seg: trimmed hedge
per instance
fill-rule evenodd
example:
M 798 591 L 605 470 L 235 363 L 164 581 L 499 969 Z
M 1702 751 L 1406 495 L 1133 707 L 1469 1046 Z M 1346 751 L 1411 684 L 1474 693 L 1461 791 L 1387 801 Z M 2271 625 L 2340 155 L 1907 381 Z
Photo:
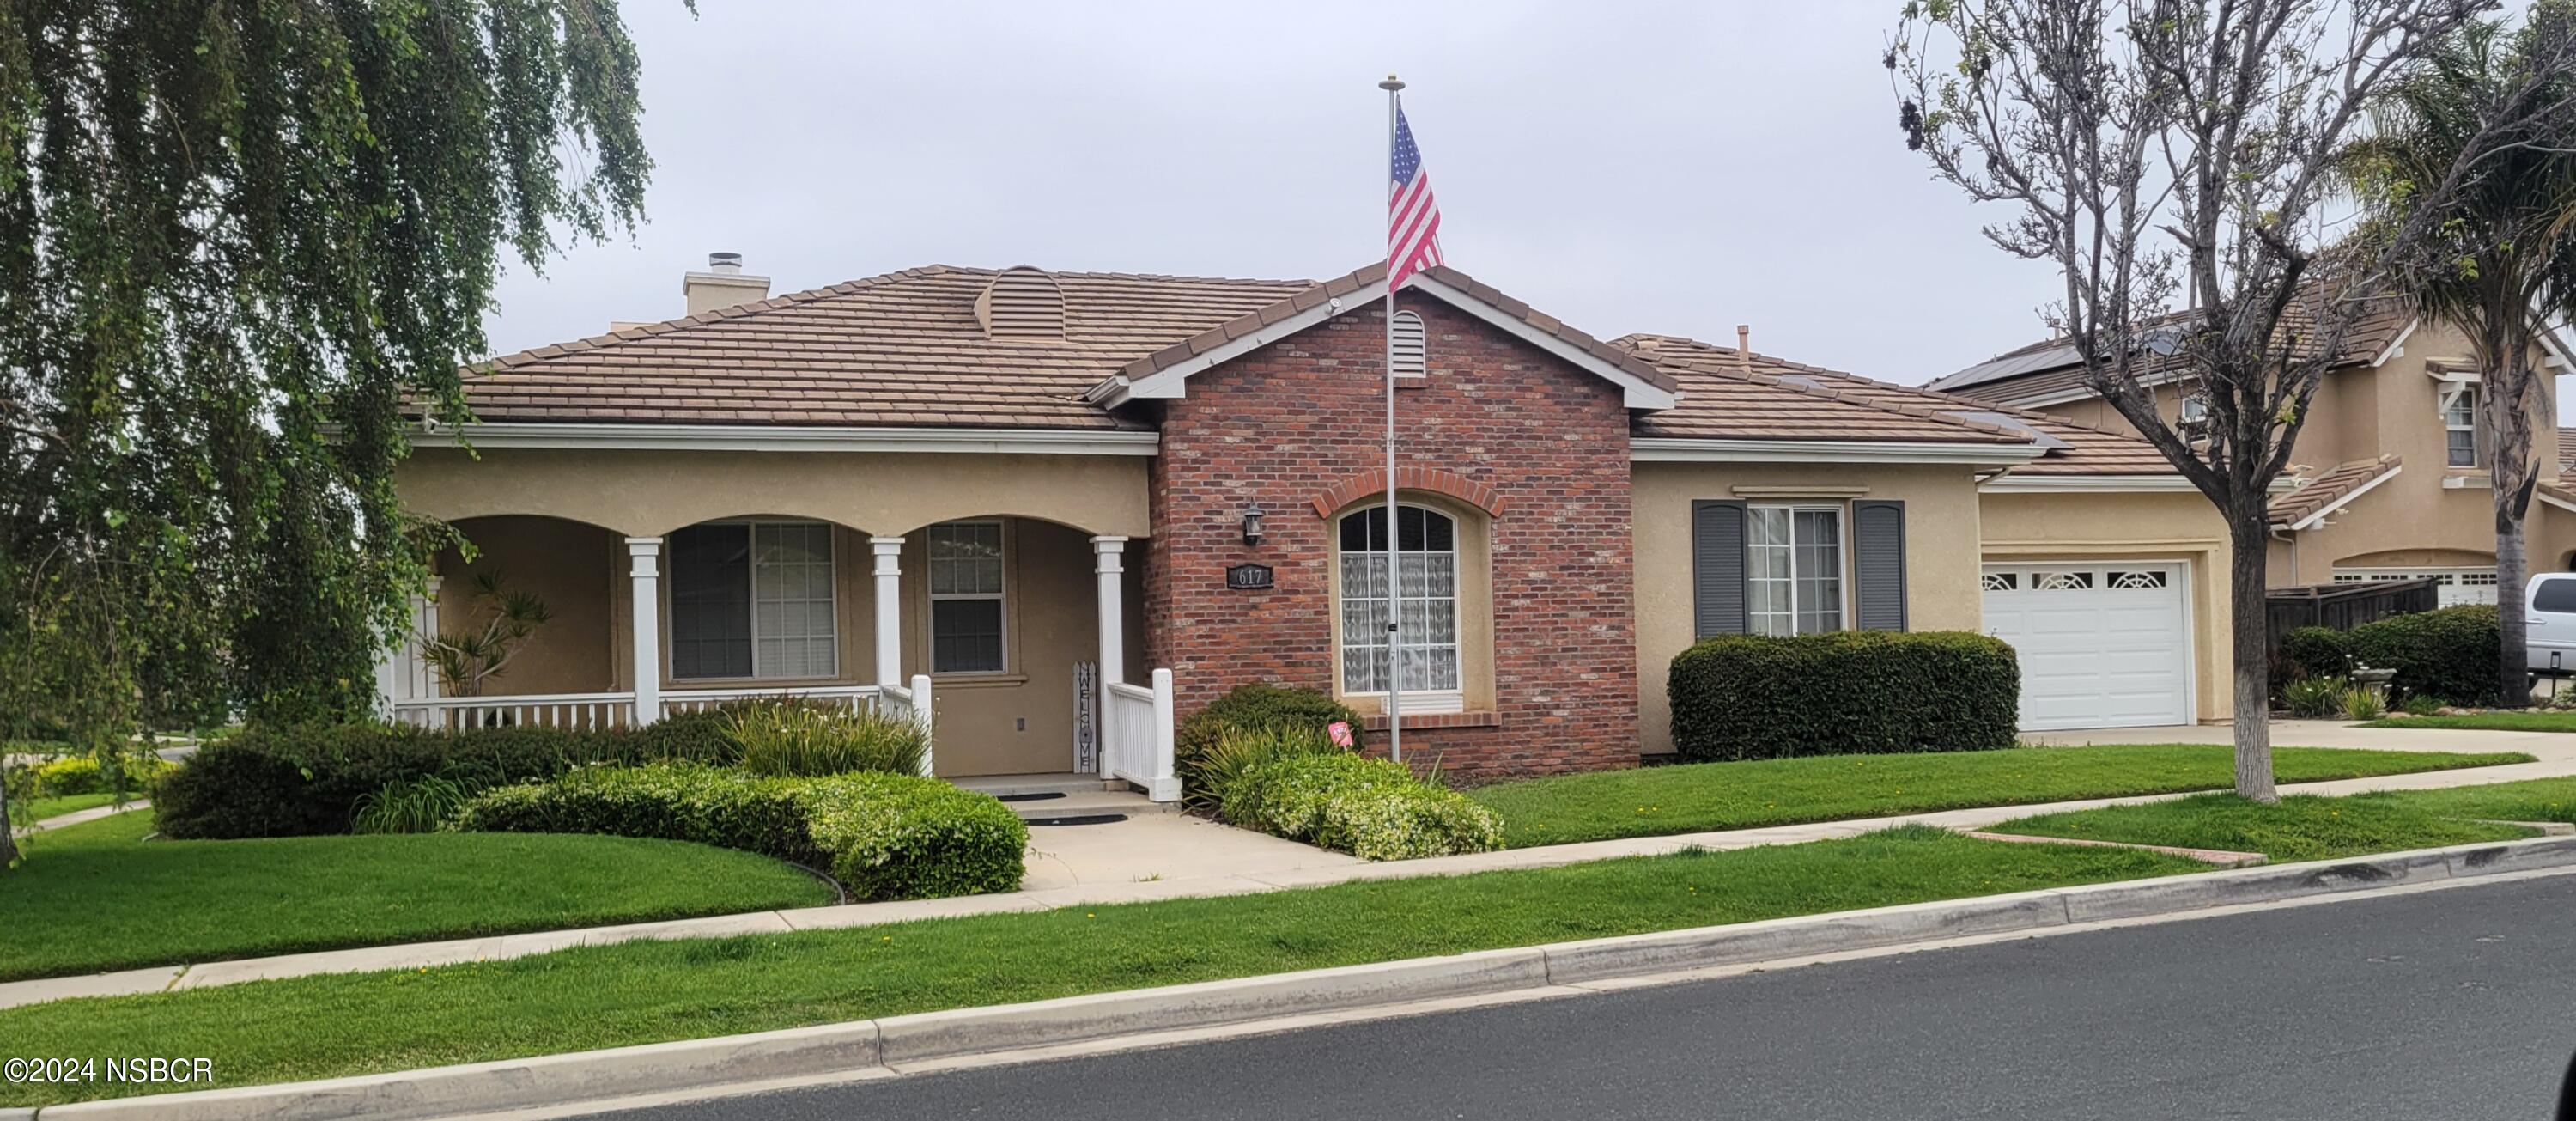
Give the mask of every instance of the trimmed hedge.
M 725 768 L 681 763 L 625 767 L 582 767 L 550 781 L 514 784 L 485 791 L 460 810 L 447 827 L 460 831 L 588 833 L 687 841 L 754 852 L 828 870 L 859 900 L 883 900 L 953 896 L 1017 890 L 1023 876 L 1026 826 L 997 798 L 917 775 L 858 773 L 816 778 L 765 777 Z
M 1460 793 L 1421 781 L 1403 763 L 1346 753 L 1285 755 L 1253 765 L 1224 792 L 1222 817 L 1229 823 L 1373 860 L 1405 859 L 1488 851 L 1501 847 L 1500 818 Z
M 1738 760 L 1828 754 L 1977 750 L 2013 747 L 2016 739 L 2020 677 L 2015 652 L 2001 640 L 1966 632 L 1843 631 L 1792 637 L 1728 635 L 1704 639 L 1673 659 L 1668 682 L 1673 737 L 1680 754 L 1694 760 Z
M 2390 616 L 2344 631 L 2318 627 L 2297 628 L 2283 637 L 2283 657 L 2302 675 L 2317 677 L 2341 676 L 2359 665 L 2396 670 L 2390 684 L 2393 701 L 2422 695 L 2450 703 L 2485 705 L 2495 703 L 2500 686 L 2501 631 L 2498 607 L 2491 605 L 2462 605 L 2430 611 Z
M 584 731 L 530 726 L 440 732 L 373 724 L 317 725 L 253 729 L 201 748 L 189 762 L 161 781 L 153 794 L 157 826 L 167 836 L 185 839 L 223 839 L 348 833 L 359 800 L 394 782 L 443 777 L 472 789 L 555 776 L 581 764 L 686 760 L 713 763 L 734 761 L 739 750 L 724 731 L 727 713 L 693 713 L 670 718 L 644 728 Z
M 1240 685 L 1178 723 L 1175 732 L 1175 770 L 1190 805 L 1203 810 L 1214 810 L 1221 804 L 1223 793 L 1214 780 L 1228 776 L 1211 772 L 1211 755 L 1230 734 L 1278 731 L 1322 737 L 1335 721 L 1350 725 L 1353 749 L 1364 746 L 1363 723 L 1357 713 L 1322 691 L 1256 682 Z
M 30 772 L 35 789 L 48 796 L 70 795 L 109 792 L 113 784 L 97 758 L 87 755 L 66 755 L 35 765 Z M 148 755 L 127 760 L 126 789 L 129 794 L 142 797 L 147 786 L 171 769 L 173 765 L 155 756 Z

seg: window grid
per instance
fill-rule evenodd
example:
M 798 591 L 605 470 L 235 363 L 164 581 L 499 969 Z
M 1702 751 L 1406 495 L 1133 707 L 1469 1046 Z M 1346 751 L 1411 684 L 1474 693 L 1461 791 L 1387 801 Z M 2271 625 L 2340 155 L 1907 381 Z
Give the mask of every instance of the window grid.
M 837 618 L 832 526 L 816 522 L 728 522 L 704 523 L 673 534 L 671 554 L 671 675 L 676 679 L 823 679 L 837 675 Z M 722 571 L 722 578 L 711 583 L 701 574 L 683 570 L 703 565 Z M 724 570 L 741 565 L 740 574 Z
M 1842 539 L 1839 507 L 1756 506 L 1748 510 L 1747 541 L 1747 620 L 1750 633 L 1784 636 L 1838 630 L 1844 625 Z
M 937 524 L 926 530 L 933 673 L 999 673 L 1007 671 L 1004 640 L 1006 619 L 1003 527 L 1000 521 L 968 521 Z
M 2480 459 L 2476 429 L 2477 387 L 2472 385 L 2459 385 L 2446 394 L 2443 416 L 2445 426 L 2447 466 L 2455 468 L 2472 468 L 2479 465 Z
M 1457 615 L 1456 528 L 1453 518 L 1410 504 L 1400 509 L 1400 581 L 1393 598 L 1402 614 L 1403 689 L 1408 693 L 1457 693 L 1461 688 L 1462 669 Z M 1382 506 L 1346 514 L 1339 525 L 1343 694 L 1381 694 L 1387 691 L 1389 651 L 1385 521 Z

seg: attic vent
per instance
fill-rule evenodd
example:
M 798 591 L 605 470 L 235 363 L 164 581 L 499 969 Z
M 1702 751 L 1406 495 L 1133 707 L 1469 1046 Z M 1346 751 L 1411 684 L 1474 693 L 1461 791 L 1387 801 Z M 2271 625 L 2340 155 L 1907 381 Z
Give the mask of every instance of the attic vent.
M 1066 300 L 1058 283 L 1046 271 L 1021 265 L 999 273 L 974 302 L 977 317 L 989 338 L 1065 339 L 1066 335 Z
M 1393 320 L 1391 340 L 1393 375 L 1400 379 L 1419 379 L 1427 376 L 1427 332 L 1424 322 L 1418 314 L 1410 311 L 1398 311 Z

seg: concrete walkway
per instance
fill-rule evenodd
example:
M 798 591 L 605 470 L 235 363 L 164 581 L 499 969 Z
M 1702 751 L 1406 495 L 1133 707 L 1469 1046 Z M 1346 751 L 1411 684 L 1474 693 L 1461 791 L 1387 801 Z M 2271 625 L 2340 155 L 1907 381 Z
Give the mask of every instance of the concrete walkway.
M 2174 794 L 1993 807 L 1739 830 L 1596 841 L 1378 864 L 1180 815 L 1150 815 L 1111 825 L 1033 829 L 1029 877 L 1019 893 L 817 907 L 673 921 L 323 952 L 0 984 L 0 1008 L 75 997 L 179 990 L 285 977 L 423 967 L 514 957 L 636 940 L 711 937 L 853 927 L 922 919 L 1184 898 L 1242 895 L 1359 881 L 1559 866 L 1596 860 L 1844 838 L 1905 824 L 1976 830 L 2025 816 L 2187 797 Z M 2275 725 L 2276 744 L 2472 752 L 2521 751 L 2536 756 L 2534 763 L 2287 785 L 2284 793 L 2340 795 L 2380 790 L 2423 789 L 2576 776 L 2576 735 L 2358 728 L 2327 722 L 2293 721 Z M 2227 738 L 2225 727 L 2182 727 L 2075 733 L 2046 737 L 2051 742 L 2208 742 Z

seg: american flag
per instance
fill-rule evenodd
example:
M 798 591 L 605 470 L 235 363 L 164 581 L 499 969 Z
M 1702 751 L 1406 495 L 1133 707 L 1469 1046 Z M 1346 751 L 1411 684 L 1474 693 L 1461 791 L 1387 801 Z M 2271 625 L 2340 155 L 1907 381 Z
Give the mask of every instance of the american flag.
M 1441 218 L 1419 152 L 1399 105 L 1391 161 L 1388 258 L 1389 290 L 1400 287 L 1413 272 L 1443 263 L 1437 237 Z

